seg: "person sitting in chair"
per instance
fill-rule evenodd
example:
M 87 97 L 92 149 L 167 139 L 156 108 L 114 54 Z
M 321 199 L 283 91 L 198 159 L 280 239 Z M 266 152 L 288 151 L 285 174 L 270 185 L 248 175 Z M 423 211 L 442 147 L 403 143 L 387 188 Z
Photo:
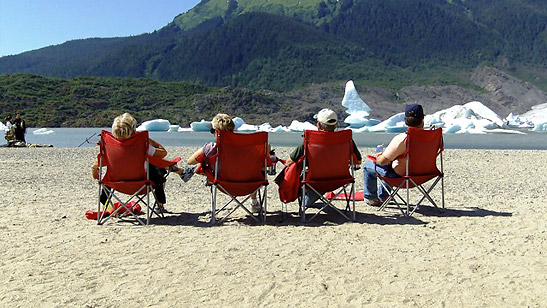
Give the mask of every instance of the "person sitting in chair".
M 337 116 L 335 112 L 330 109 L 324 108 L 317 113 L 314 117 L 317 121 L 316 126 L 319 131 L 332 132 L 336 131 L 337 125 Z M 286 160 L 285 166 L 289 166 L 294 163 L 298 161 L 304 154 L 304 145 L 303 143 L 294 149 Z M 314 192 L 310 190 L 307 190 L 304 202 L 304 206 L 308 207 L 314 204 L 320 197 Z M 362 158 L 360 153 L 354 141 L 353 141 L 353 151 L 357 159 L 357 160 L 352 163 L 360 166 Z
M 112 127 L 112 135 L 119 140 L 129 139 L 136 131 L 137 122 L 132 115 L 128 113 L 125 113 L 115 118 Z M 167 212 L 164 206 L 166 202 L 166 198 L 164 189 L 165 177 L 167 170 L 163 168 L 159 168 L 151 164 L 149 166 L 149 177 L 151 181 L 155 183 L 155 195 L 159 210 L 163 212 Z M 149 147 L 147 153 L 150 156 L 162 159 L 166 157 L 168 153 L 164 147 L 156 141 L 149 139 Z M 98 179 L 99 177 L 99 173 L 98 162 L 95 162 L 92 167 L 92 174 L 93 178 Z M 102 204 L 105 204 L 107 200 L 107 195 L 103 190 L 100 200 Z M 169 170 L 173 172 L 178 172 L 180 169 L 176 165 L 169 167 Z
M 372 161 L 368 161 L 363 165 L 364 179 L 364 193 L 365 201 L 368 205 L 377 206 L 381 205 L 383 201 L 389 196 L 389 192 L 381 185 L 377 186 L 377 171 L 382 177 L 395 178 L 405 176 L 406 157 L 404 154 L 406 150 L 406 132 L 394 137 L 384 151 L 373 155 L 376 159 L 376 164 Z M 405 124 L 410 127 L 424 128 L 424 114 L 422 106 L 418 104 L 413 104 L 405 106 Z
M 203 156 L 206 161 L 218 152 L 218 151 L 216 142 L 211 142 L 206 144 L 189 157 L 187 161 L 187 165 L 195 165 L 199 164 L 203 160 L 199 158 Z M 218 113 L 212 120 L 212 126 L 211 133 L 215 134 L 215 131 L 227 131 L 234 132 L 235 128 L 235 124 L 233 121 L 232 117 L 227 114 Z M 184 169 L 181 174 L 181 178 L 186 182 L 194 173 L 196 166 L 192 167 L 188 167 Z M 251 207 L 254 212 L 258 212 L 260 208 L 256 193 L 251 195 Z M 269 144 L 268 146 L 268 152 L 270 149 Z

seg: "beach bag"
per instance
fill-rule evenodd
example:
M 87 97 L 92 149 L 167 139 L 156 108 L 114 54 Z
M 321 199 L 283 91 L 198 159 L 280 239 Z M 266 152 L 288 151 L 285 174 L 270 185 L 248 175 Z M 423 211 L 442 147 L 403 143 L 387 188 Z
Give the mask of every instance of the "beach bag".
M 278 176 L 275 181 L 279 186 L 279 195 L 280 199 L 283 203 L 287 203 L 295 201 L 298 197 L 299 193 L 300 182 L 300 178 L 302 170 L 304 156 L 298 160 L 298 161 L 283 169 Z
M 131 214 L 126 208 L 125 209 L 119 201 L 113 204 L 113 205 L 109 204 L 104 214 L 105 217 L 111 215 L 116 209 L 121 208 L 117 213 L 117 215 L 122 216 L 126 216 Z M 134 215 L 139 215 L 143 214 L 141 206 L 137 202 L 132 201 L 127 204 L 127 206 Z M 92 220 L 97 220 L 99 215 L 98 211 L 88 210 L 85 214 L 85 218 Z

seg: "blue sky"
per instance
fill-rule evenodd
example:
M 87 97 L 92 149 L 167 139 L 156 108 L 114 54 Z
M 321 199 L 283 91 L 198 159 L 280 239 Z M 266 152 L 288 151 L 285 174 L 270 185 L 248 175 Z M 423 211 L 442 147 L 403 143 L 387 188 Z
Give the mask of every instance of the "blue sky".
M 171 22 L 175 16 L 188 10 L 195 6 L 200 0 L 0 0 L 0 57 L 62 43 L 69 40 L 96 37 L 110 37 L 136 35 L 157 30 Z

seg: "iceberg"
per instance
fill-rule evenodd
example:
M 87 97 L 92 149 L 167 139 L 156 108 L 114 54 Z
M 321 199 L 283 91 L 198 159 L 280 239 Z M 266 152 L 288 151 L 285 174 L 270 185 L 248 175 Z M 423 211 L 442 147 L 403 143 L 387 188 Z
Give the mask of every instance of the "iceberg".
M 243 119 L 239 117 L 236 117 L 232 119 L 235 125 L 235 130 L 237 130 L 244 124 L 245 124 L 244 120 Z
M 170 126 L 170 122 L 168 120 L 160 119 L 156 119 L 154 120 L 146 121 L 141 124 L 137 129 L 137 131 L 161 131 L 165 132 L 169 130 Z
M 531 108 L 531 110 L 527 112 L 520 116 L 525 122 L 527 124 L 534 127 L 530 130 L 532 131 L 540 132 L 541 131 L 547 131 L 546 122 L 547 124 L 547 103 L 543 103 L 545 104 L 536 105 Z
M 271 132 L 288 132 L 290 131 L 287 127 L 280 125 L 274 128 L 272 128 Z
M 289 131 L 294 132 L 301 132 L 305 130 L 317 130 L 317 127 L 314 125 L 308 122 L 300 122 L 296 120 L 293 120 L 291 124 L 288 128 Z
M 258 126 L 254 125 L 251 125 L 244 123 L 237 129 L 237 131 L 242 132 L 256 132 L 258 130 Z
M 53 134 L 54 132 L 53 130 L 49 130 L 46 128 L 39 128 L 41 129 L 37 129 L 32 132 L 33 134 L 38 135 L 44 135 Z
M 354 131 L 358 132 L 384 132 L 388 131 L 388 127 L 392 132 L 400 131 L 404 131 L 406 129 L 406 125 L 404 123 L 404 111 L 403 113 L 399 113 L 392 116 L 386 120 L 380 123 L 370 127 L 363 127 Z
M 179 132 L 180 130 L 180 126 L 178 125 L 170 125 L 168 131 L 169 132 Z
M 203 119 L 199 122 L 192 122 L 190 125 L 192 131 L 197 132 L 208 132 L 211 130 L 212 126 L 211 121 L 206 121 Z
M 443 132 L 450 134 L 458 133 L 481 134 L 486 132 L 486 131 L 505 127 L 504 122 L 497 114 L 480 102 L 474 101 L 463 105 L 456 105 L 446 109 L 437 112 L 431 115 L 427 115 L 424 120 L 425 122 L 425 126 L 432 126 L 444 128 Z
M 368 116 L 370 115 L 371 109 L 360 97 L 358 93 L 352 80 L 351 80 L 346 83 L 345 92 L 342 102 L 342 106 L 347 107 L 346 112 L 350 115 L 345 118 L 344 122 L 350 125 L 351 128 L 360 128 L 369 124 Z

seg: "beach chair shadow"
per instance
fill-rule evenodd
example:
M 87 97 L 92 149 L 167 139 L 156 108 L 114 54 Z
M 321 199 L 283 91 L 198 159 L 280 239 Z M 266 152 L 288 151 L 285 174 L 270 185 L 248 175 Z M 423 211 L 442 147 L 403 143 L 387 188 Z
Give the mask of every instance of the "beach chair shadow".
M 450 217 L 483 217 L 492 216 L 511 217 L 513 214 L 510 212 L 499 212 L 491 210 L 481 208 L 477 207 L 468 207 L 461 209 L 444 209 L 444 211 L 440 213 L 436 208 L 432 206 L 423 205 L 415 211 L 422 215 L 427 216 Z

